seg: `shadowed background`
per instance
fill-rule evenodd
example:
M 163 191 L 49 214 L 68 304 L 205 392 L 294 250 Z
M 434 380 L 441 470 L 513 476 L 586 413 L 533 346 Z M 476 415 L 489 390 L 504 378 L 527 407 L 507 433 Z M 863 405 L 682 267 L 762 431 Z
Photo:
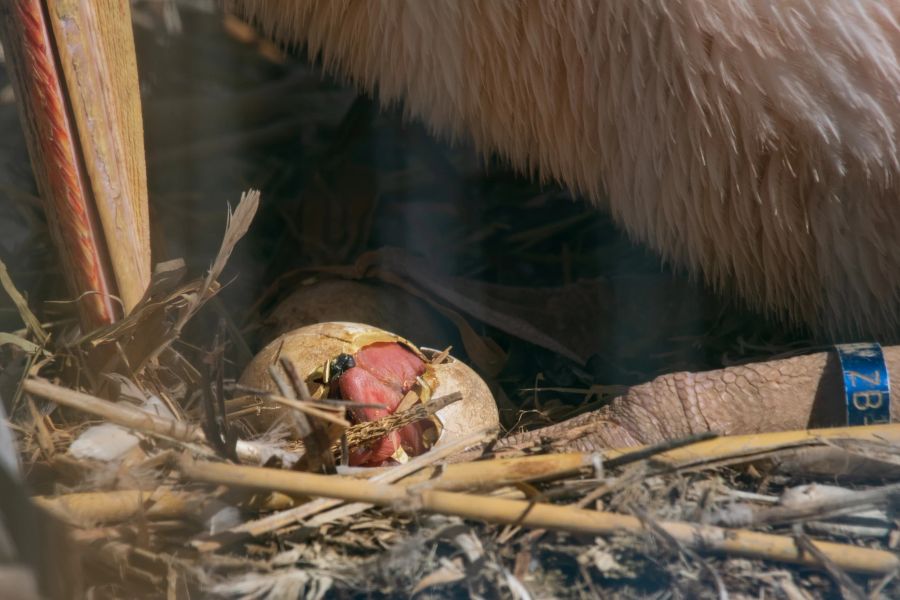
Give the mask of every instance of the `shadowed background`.
M 262 190 L 262 207 L 253 227 L 230 262 L 222 306 L 255 351 L 273 323 L 269 315 L 278 300 L 315 275 L 300 268 L 351 264 L 367 252 L 386 257 L 431 304 L 392 288 L 382 299 L 339 296 L 348 303 L 380 303 L 414 341 L 443 347 L 452 343 L 456 354 L 465 355 L 456 326 L 432 308 L 435 302 L 460 314 L 476 333 L 492 340 L 506 359 L 495 378 L 516 406 L 536 409 L 554 419 L 566 416 L 596 387 L 638 384 L 664 372 L 705 369 L 810 347 L 803 332 L 788 332 L 672 271 L 647 251 L 630 243 L 608 218 L 564 190 L 517 175 L 496 159 L 483 159 L 465 144 L 452 147 L 432 139 L 418 122 L 403 122 L 400 106 L 382 112 L 377 101 L 323 75 L 317 65 L 309 65 L 302 49 L 289 53 L 261 39 L 244 23 L 216 12 L 209 3 L 136 3 L 135 28 L 144 112 L 155 261 L 184 256 L 193 272 L 200 273 L 212 260 L 223 231 L 226 203 L 235 204 L 242 190 L 252 187 Z M 0 68 L 0 256 L 46 320 L 71 316 L 67 305 L 46 302 L 67 298 L 41 214 L 8 79 Z M 0 319 L 15 326 L 16 313 L 5 297 L 0 302 Z M 534 323 L 546 339 L 540 344 L 517 323 Z M 475 306 L 463 310 L 446 297 L 455 290 Z M 498 327 L 491 312 L 517 317 L 511 325 Z M 426 332 L 418 319 L 421 313 L 430 322 Z M 554 389 L 537 394 L 528 390 L 536 386 Z

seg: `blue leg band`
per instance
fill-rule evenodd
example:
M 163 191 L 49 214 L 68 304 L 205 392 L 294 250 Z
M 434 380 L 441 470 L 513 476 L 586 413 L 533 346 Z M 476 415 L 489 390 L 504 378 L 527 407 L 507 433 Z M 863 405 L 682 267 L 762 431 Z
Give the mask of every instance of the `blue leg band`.
M 836 346 L 841 365 L 844 384 L 847 424 L 851 426 L 887 423 L 891 421 L 890 400 L 890 385 L 889 376 L 880 345 L 876 343 L 850 344 Z

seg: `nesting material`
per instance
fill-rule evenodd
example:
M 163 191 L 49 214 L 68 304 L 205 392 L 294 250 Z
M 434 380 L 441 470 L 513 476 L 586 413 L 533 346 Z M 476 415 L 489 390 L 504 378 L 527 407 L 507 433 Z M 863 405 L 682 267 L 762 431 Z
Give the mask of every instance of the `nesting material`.
M 36 574 L 50 566 L 76 564 L 86 580 L 56 578 L 68 591 L 152 598 L 166 590 L 176 597 L 298 597 L 368 593 L 502 596 L 513 588 L 520 597 L 656 596 L 672 585 L 686 588 L 685 595 L 746 590 L 762 596 L 797 588 L 821 597 L 840 589 L 896 596 L 896 526 L 889 509 L 897 494 L 897 483 L 830 491 L 822 495 L 780 493 L 801 482 L 790 472 L 765 473 L 759 459 L 784 459 L 801 450 L 822 448 L 887 464 L 897 463 L 897 425 L 710 439 L 710 432 L 653 446 L 573 452 L 559 426 L 499 443 L 483 428 L 496 425 L 497 412 L 486 386 L 462 363 L 384 331 L 353 323 L 326 323 L 288 333 L 252 359 L 239 386 L 229 379 L 226 326 L 200 331 L 178 344 L 187 324 L 220 288 L 215 281 L 252 214 L 255 195 L 236 207 L 219 256 L 206 277 L 184 284 L 173 265 L 157 271 L 151 291 L 127 320 L 71 344 L 60 344 L 22 309 L 32 328 L 13 351 L 29 353 L 35 366 L 21 372 L 22 398 L 9 410 L 24 475 L 34 488 L 31 501 L 17 482 L 4 489 L 5 505 L 32 519 L 3 518 L 22 557 L 36 546 L 38 559 L 26 563 Z M 352 448 L 433 416 L 440 437 L 434 448 L 399 464 L 355 470 L 335 463 L 334 431 Z M 35 537 L 23 545 L 21 531 L 36 532 L 43 526 L 64 527 L 73 549 Z M 122 457 L 123 445 L 101 434 L 110 430 L 139 440 L 136 450 Z M 358 390 L 379 389 L 381 408 L 353 399 Z M 304 441 L 303 448 L 280 446 L 272 440 L 296 435 Z M 95 378 L 91 360 L 100 356 L 109 367 L 104 377 Z M 649 408 L 646 419 L 666 419 L 665 409 Z M 354 419 L 392 411 L 390 416 L 350 425 Z M 250 439 L 284 418 L 264 439 Z M 834 471 L 827 478 L 832 485 L 847 473 Z M 256 433 L 238 427 L 239 419 L 254 425 Z M 83 454 L 88 440 L 101 451 Z

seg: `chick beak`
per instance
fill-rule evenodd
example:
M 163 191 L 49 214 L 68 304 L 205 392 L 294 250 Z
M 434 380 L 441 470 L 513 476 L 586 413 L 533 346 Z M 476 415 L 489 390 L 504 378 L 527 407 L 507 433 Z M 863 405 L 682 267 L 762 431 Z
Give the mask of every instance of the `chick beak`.
M 58 248 L 69 287 L 77 301 L 82 327 L 86 330 L 115 321 L 134 307 L 148 286 L 150 271 L 149 223 L 142 121 L 129 0 L 3 0 L 0 4 L 0 33 L 29 149 L 30 158 L 51 233 Z

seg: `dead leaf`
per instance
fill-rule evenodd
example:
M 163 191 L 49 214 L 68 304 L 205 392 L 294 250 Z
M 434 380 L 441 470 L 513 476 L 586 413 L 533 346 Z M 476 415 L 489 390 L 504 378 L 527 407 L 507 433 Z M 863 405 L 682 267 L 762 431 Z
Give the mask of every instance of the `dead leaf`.
M 451 561 L 445 561 L 443 566 L 422 578 L 414 587 L 411 592 L 413 596 L 417 593 L 431 587 L 450 584 L 461 580 L 466 576 L 462 566 L 462 560 L 458 558 Z
M 233 213 L 229 209 L 225 233 L 220 248 L 195 302 L 195 304 L 206 300 L 206 295 L 213 283 L 221 274 L 236 245 L 246 234 L 258 209 L 260 194 L 258 190 L 251 190 L 242 194 L 241 199 Z M 185 321 L 190 317 L 182 317 Z M 191 310 L 186 314 L 192 314 Z

